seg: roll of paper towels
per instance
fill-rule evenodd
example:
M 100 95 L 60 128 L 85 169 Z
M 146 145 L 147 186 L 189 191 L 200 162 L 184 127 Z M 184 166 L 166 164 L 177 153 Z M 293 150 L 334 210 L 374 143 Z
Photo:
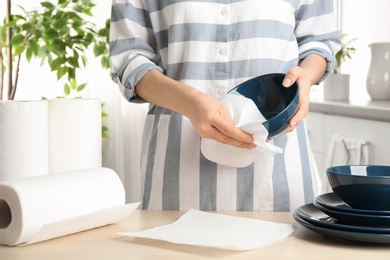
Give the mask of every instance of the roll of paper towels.
M 97 99 L 56 99 L 49 101 L 49 169 L 50 173 L 75 170 L 102 167 L 102 140 L 101 131 L 102 127 L 101 118 L 101 101 Z
M 122 216 L 125 203 L 125 193 L 123 185 L 117 174 L 113 170 L 106 168 L 96 168 L 51 174 L 1 182 L 0 187 L 0 244 L 12 246 L 41 241 L 112 223 Z
M 29 177 L 38 175 L 47 174 L 49 170 L 48 155 L 48 101 L 0 101 L 0 181 Z

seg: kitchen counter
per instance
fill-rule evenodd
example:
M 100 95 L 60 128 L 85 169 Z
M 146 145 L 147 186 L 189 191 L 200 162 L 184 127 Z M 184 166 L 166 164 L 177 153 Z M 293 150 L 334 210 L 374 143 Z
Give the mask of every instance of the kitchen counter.
M 292 224 L 297 227 L 293 234 L 284 240 L 256 250 L 244 251 L 236 251 L 174 244 L 162 241 L 124 237 L 117 232 L 124 232 L 139 231 L 175 222 L 185 212 L 179 211 L 143 211 L 137 210 L 132 216 L 118 223 L 62 237 L 23 247 L 10 247 L 0 246 L 0 260 L 43 260 L 47 259 L 64 260 L 86 260 L 91 259 L 95 260 L 106 259 L 114 260 L 147 259 L 205 259 L 209 258 L 222 259 L 304 259 L 389 259 L 390 253 L 390 245 L 366 245 L 344 242 L 327 238 L 304 228 L 294 220 L 291 213 L 261 212 L 219 212 L 224 214 Z
M 379 121 L 384 122 L 390 122 L 390 101 L 374 101 L 362 99 L 363 100 L 341 101 L 325 101 L 320 98 L 315 98 L 311 97 L 310 108 L 309 107 L 310 112 L 315 112 L 333 115 L 338 116 L 342 116 L 363 119 Z

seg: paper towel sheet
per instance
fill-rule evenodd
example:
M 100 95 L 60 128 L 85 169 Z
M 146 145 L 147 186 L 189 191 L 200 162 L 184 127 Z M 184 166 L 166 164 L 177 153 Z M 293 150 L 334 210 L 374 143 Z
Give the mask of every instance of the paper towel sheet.
M 102 210 L 117 209 L 112 213 L 119 218 L 124 215 L 118 213 L 122 210 L 118 207 L 125 205 L 125 193 L 123 185 L 117 174 L 113 170 L 106 168 L 89 169 L 65 172 L 32 177 L 28 178 L 0 182 L 0 244 L 7 245 L 18 245 L 51 238 L 79 231 L 106 224 L 116 219 L 109 214 L 99 214 Z M 76 221 L 63 227 L 63 221 Z M 85 221 L 86 217 L 90 221 Z
M 101 129 L 102 125 L 101 120 L 101 101 L 97 99 L 56 99 L 54 100 L 48 100 L 49 114 L 48 123 L 49 121 L 49 169 L 50 173 L 100 167 L 102 166 L 102 159 L 101 150 L 102 144 Z
M 48 105 L 46 101 L 0 101 L 0 181 L 29 177 L 45 174 L 49 173 L 48 152 Z
M 281 153 L 282 149 L 274 145 L 268 141 L 268 132 L 262 123 L 266 120 L 252 100 L 239 95 L 231 94 L 227 94 L 221 101 L 227 108 L 237 127 L 254 136 L 254 143 L 258 146 L 253 149 L 245 149 L 221 143 L 210 139 L 206 139 L 202 138 L 201 143 L 201 153 L 209 160 L 221 164 L 233 167 L 245 167 L 249 165 L 262 153 L 272 154 Z
M 147 238 L 167 241 L 173 243 L 208 247 L 212 247 L 235 250 L 250 250 L 260 248 L 265 246 L 287 238 L 295 229 L 293 225 L 281 223 L 276 223 L 253 219 L 223 215 L 214 213 L 210 213 L 197 210 L 191 209 L 177 221 L 171 224 L 139 232 L 119 233 L 125 236 L 132 237 Z

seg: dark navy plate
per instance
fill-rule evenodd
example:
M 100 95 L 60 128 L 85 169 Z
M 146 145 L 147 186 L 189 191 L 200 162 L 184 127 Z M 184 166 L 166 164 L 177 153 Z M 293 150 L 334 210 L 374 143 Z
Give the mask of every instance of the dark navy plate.
M 300 224 L 306 228 L 312 231 L 330 238 L 342 240 L 352 242 L 366 243 L 375 244 L 390 244 L 390 234 L 383 234 L 369 233 L 359 232 L 340 230 L 329 228 L 320 227 L 308 222 L 301 218 L 298 214 L 294 213 L 293 218 Z
M 346 223 L 340 221 L 336 219 L 329 216 L 319 209 L 312 204 L 308 204 L 300 207 L 296 210 L 296 214 L 303 219 L 312 224 L 321 227 L 334 229 L 341 230 L 358 232 L 371 233 L 390 234 L 390 227 L 386 228 L 387 227 L 374 227 L 353 225 Z
M 382 227 L 386 226 L 390 227 L 390 216 L 382 215 L 370 215 L 366 214 L 354 213 L 339 211 L 329 209 L 320 205 L 316 202 L 314 202 L 314 205 L 319 209 L 329 216 L 330 216 L 336 219 L 345 223 L 356 225 L 365 226 L 378 227 Z
M 316 203 L 322 206 L 331 210 L 344 212 L 356 214 L 379 215 L 384 216 L 390 216 L 390 211 L 374 210 L 356 209 L 352 208 L 343 201 L 335 194 L 331 192 L 331 193 L 324 194 L 320 195 L 316 198 Z

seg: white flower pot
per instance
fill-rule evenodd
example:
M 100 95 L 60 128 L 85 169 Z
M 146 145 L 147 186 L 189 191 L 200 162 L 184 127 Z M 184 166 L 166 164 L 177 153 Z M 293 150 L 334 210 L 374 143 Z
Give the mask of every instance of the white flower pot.
M 342 74 L 336 73 L 338 74 L 330 74 L 324 81 L 324 100 L 337 101 L 345 101 L 349 100 L 350 77 L 350 75 L 348 74 Z

